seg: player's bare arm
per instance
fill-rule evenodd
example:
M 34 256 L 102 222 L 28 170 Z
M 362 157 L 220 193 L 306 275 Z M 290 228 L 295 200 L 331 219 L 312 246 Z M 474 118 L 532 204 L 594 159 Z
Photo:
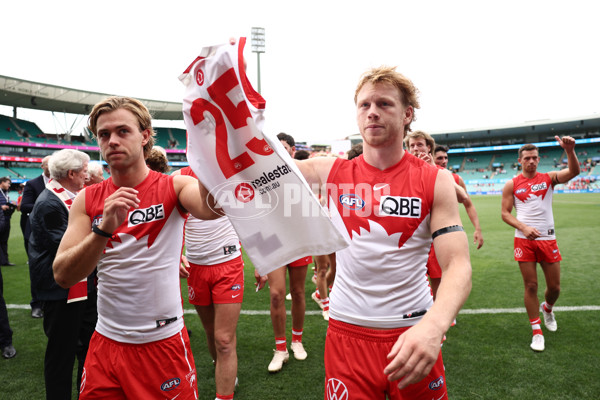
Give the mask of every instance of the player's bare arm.
M 327 182 L 328 175 L 336 159 L 333 157 L 315 157 L 304 160 L 295 160 L 296 164 L 300 170 L 300 171 L 311 188 L 315 187 L 316 184 L 320 187 Z
M 514 182 L 510 179 L 504 186 L 502 195 L 501 212 L 502 220 L 509 225 L 519 230 L 530 240 L 534 240 L 541 235 L 537 229 L 529 226 L 520 221 L 512 214 L 513 204 L 513 196 Z
M 59 246 L 53 265 L 54 278 L 61 287 L 67 288 L 72 286 L 86 277 L 94 270 L 106 245 L 108 238 L 92 232 L 91 227 L 92 223 L 89 217 L 85 212 L 85 189 L 76 198 L 70 210 L 68 226 Z M 104 232 L 111 234 L 125 219 L 129 210 L 138 207 L 139 201 L 135 188 L 122 187 L 106 199 L 101 223 L 97 227 Z
M 198 219 L 209 220 L 219 218 L 223 215 L 218 212 L 219 208 L 213 197 L 200 181 L 190 176 L 178 174 L 174 176 L 173 181 L 174 188 L 180 203 L 185 210 Z
M 420 322 L 405 332 L 394 345 L 388 357 L 391 361 L 383 371 L 390 380 L 402 379 L 398 386 L 401 390 L 410 384 L 418 382 L 427 375 L 437 360 L 442 339 L 456 315 L 466 300 L 471 289 L 471 269 L 467 239 L 463 230 L 450 228 L 448 233 L 441 234 L 434 239 L 434 244 L 443 275 L 437 294 L 436 301 Z M 436 180 L 433 204 L 430 225 L 432 233 L 444 228 L 458 226 L 462 227 L 458 209 L 458 205 L 454 191 L 452 178 L 445 174 L 438 174 Z
M 473 243 L 477 244 L 477 249 L 480 249 L 483 245 L 484 241 L 478 216 L 476 209 L 469 196 L 467 190 L 466 185 L 460 176 L 458 185 L 463 188 L 466 194 L 467 198 L 466 200 L 462 202 L 466 212 L 475 230 L 473 237 Z
M 557 184 L 565 183 L 580 174 L 580 166 L 575 150 L 575 139 L 569 136 L 564 136 L 562 139 L 555 135 L 555 138 L 559 144 L 565 151 L 567 155 L 567 168 L 559 171 L 554 171 L 547 173 L 551 176 L 553 187 Z

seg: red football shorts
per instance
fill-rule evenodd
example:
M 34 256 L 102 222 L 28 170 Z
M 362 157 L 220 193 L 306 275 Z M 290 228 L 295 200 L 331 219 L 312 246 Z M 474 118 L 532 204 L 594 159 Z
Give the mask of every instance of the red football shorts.
M 197 400 L 197 387 L 195 363 L 191 350 L 187 329 L 185 327 L 178 333 L 168 338 L 144 344 L 133 344 L 117 342 L 95 332 L 91 338 L 82 376 L 79 400 L 102 399 L 120 400 L 125 399 L 158 399 L 173 398 L 189 400 Z
M 383 371 L 388 362 L 387 355 L 400 335 L 410 328 L 399 328 L 387 330 L 375 330 L 344 323 L 330 318 L 326 337 L 324 358 L 326 378 L 325 387 L 325 400 L 356 399 L 385 400 L 387 395 L 387 399 L 394 400 L 432 399 L 448 399 L 441 350 L 437 361 L 427 377 L 415 384 L 409 386 L 401 391 L 397 387 L 399 381 L 389 381 Z
M 244 265 L 242 257 L 240 256 L 236 258 L 222 263 L 208 266 L 195 264 L 190 262 L 190 275 L 188 278 L 188 298 L 190 304 L 201 306 L 207 306 L 213 304 L 223 304 L 242 303 L 243 299 L 244 285 Z
M 312 263 L 312 256 L 307 256 L 292 262 L 287 265 L 290 267 L 299 267 L 306 266 Z
M 514 256 L 516 261 L 521 262 L 543 262 L 552 263 L 561 261 L 562 259 L 556 240 L 531 240 L 514 237 Z
M 441 267 L 438 262 L 437 258 L 435 254 L 434 247 L 432 244 L 430 248 L 429 257 L 427 263 L 427 269 L 429 277 L 434 279 L 438 279 L 442 278 L 442 272 Z

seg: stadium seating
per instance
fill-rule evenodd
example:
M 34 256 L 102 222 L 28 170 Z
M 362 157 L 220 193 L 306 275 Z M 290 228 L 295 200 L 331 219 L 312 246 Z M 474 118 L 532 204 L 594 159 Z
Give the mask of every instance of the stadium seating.
M 45 142 L 45 135 L 43 132 L 35 123 L 28 121 L 10 117 L 4 115 L 0 115 L 0 139 L 20 141 Z

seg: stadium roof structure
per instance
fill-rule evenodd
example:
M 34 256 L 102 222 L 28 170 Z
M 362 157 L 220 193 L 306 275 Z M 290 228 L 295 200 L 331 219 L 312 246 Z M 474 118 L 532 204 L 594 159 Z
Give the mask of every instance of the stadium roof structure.
M 554 120 L 548 119 L 532 121 L 528 121 L 521 124 L 481 128 L 431 132 L 432 136 L 438 141 L 443 142 L 447 141 L 474 142 L 472 141 L 498 140 L 512 138 L 516 139 L 521 138 L 528 142 L 538 141 L 546 139 L 553 140 L 554 135 L 570 135 L 576 137 L 583 137 L 596 136 L 600 135 L 600 114 L 593 114 L 593 115 Z
M 92 92 L 14 78 L 0 75 L 0 104 L 14 107 L 76 114 L 87 115 L 95 104 L 111 94 Z M 154 119 L 161 120 L 183 120 L 182 103 L 143 99 L 139 99 L 148 107 Z

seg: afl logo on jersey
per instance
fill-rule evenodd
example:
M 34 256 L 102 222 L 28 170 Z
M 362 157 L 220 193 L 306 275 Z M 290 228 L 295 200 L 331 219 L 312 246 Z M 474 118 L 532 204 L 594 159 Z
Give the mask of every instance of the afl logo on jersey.
M 517 194 L 517 195 L 525 192 L 528 190 L 525 188 L 521 188 L 517 190 L 516 189 L 515 194 Z
M 157 204 L 144 209 L 136 209 L 130 212 L 128 218 L 128 227 L 130 227 L 142 224 L 164 219 L 165 217 L 163 204 Z
M 355 210 L 359 210 L 365 207 L 365 201 L 355 194 L 344 194 L 339 196 L 339 201 L 342 205 L 344 207 L 348 209 Z

